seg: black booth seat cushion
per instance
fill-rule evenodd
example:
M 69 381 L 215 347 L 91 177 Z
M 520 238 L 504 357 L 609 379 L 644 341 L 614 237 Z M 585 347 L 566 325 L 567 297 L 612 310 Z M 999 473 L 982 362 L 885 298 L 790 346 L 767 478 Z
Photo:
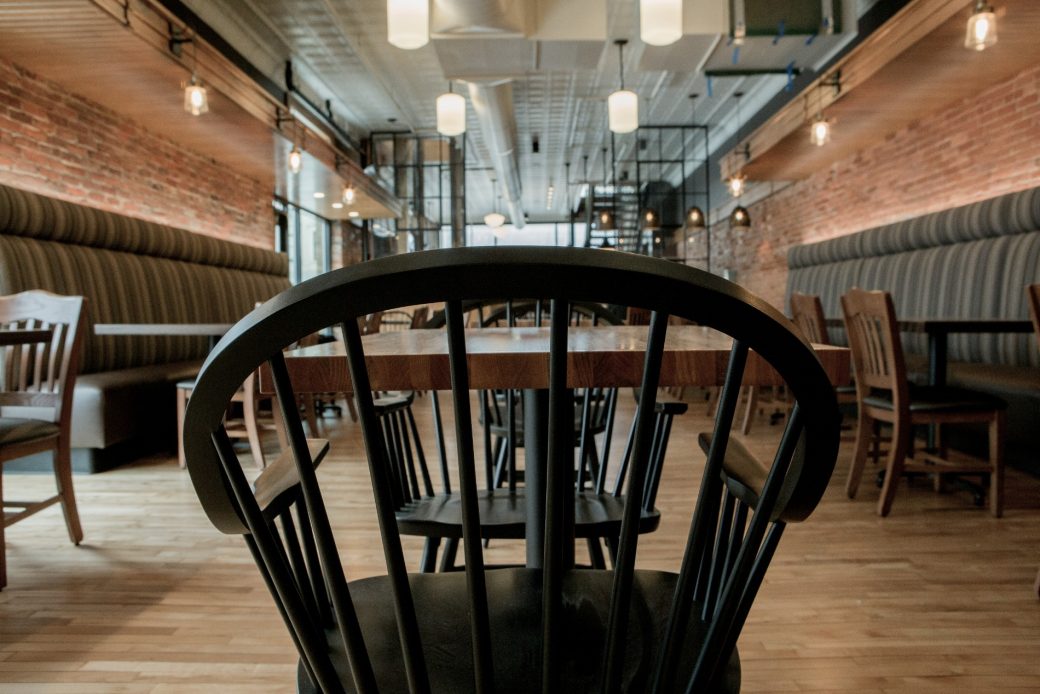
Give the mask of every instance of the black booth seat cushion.
M 910 384 L 910 412 L 959 412 L 1005 410 L 1008 404 L 1000 398 L 983 392 L 953 387 L 921 386 Z M 873 394 L 864 398 L 863 403 L 874 407 L 889 409 L 893 407 L 892 398 L 887 394 Z
M 59 435 L 59 428 L 57 424 L 38 420 L 10 417 L 0 417 L 0 447 Z

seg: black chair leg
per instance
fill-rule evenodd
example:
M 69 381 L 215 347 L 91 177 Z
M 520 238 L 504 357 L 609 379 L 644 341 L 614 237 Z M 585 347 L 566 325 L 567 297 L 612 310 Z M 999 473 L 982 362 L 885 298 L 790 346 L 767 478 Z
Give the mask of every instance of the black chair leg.
M 601 570 L 606 568 L 606 566 L 601 544 L 599 538 L 593 537 L 589 537 L 587 543 L 591 566 L 594 569 Z
M 433 573 L 436 569 L 436 561 L 438 552 L 440 545 L 440 538 L 436 537 L 427 537 L 423 549 L 420 561 L 420 573 Z
M 454 570 L 458 546 L 458 538 L 445 538 L 443 552 L 442 550 L 439 569 L 440 573 Z

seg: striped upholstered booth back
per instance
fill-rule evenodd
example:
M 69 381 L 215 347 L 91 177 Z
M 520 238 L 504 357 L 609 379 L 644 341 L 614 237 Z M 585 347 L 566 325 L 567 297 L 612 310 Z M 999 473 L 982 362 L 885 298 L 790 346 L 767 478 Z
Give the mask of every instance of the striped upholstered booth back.
M 798 292 L 821 295 L 826 316 L 841 316 L 839 297 L 850 287 L 890 291 L 899 316 L 912 317 L 1029 319 L 1025 285 L 1040 282 L 1040 187 L 914 218 L 819 243 L 794 247 L 789 251 L 787 295 Z M 1035 335 L 961 335 L 950 335 L 949 359 L 957 361 L 1036 366 L 1039 362 Z M 904 334 L 904 345 L 909 352 L 926 353 L 925 336 Z M 840 343 L 844 336 L 839 331 L 831 335 Z
M 60 293 L 85 295 L 89 301 L 89 319 L 81 373 L 88 373 L 204 358 L 207 350 L 206 337 L 98 337 L 93 334 L 93 323 L 174 323 L 181 322 L 214 323 L 234 322 L 253 308 L 256 301 L 264 300 L 289 286 L 287 259 L 281 254 L 208 237 L 11 188 L 0 185 L 0 295 L 38 288 Z

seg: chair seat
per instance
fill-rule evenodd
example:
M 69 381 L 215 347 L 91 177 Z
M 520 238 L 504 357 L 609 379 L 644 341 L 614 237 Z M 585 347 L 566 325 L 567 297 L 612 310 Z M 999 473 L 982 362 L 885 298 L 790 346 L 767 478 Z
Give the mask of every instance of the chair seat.
M 0 446 L 10 445 L 52 437 L 57 437 L 60 432 L 59 426 L 55 423 L 38 420 L 12 417 L 0 417 Z
M 396 514 L 401 534 L 425 536 L 461 538 L 462 523 L 461 502 L 458 494 L 441 494 L 408 504 Z M 477 497 L 482 536 L 491 539 L 521 539 L 525 538 L 526 500 L 523 490 L 496 489 L 491 492 L 481 492 Z M 580 538 L 613 535 L 619 533 L 625 499 L 608 494 L 586 493 L 577 494 L 575 502 L 575 535 Z M 657 509 L 650 512 L 643 511 L 639 525 L 639 533 L 646 533 L 655 531 L 661 518 Z
M 540 570 L 519 568 L 490 571 L 486 575 L 496 692 L 528 692 L 538 689 L 542 621 L 541 607 L 542 575 Z M 409 578 L 433 692 L 474 692 L 466 575 L 461 573 L 411 574 Z M 564 575 L 562 597 L 564 616 L 561 638 L 567 642 L 558 691 L 582 692 L 599 691 L 613 571 L 574 570 Z M 648 678 L 653 671 L 662 642 L 677 575 L 655 571 L 636 571 L 633 594 L 630 605 L 621 691 L 642 692 L 652 689 Z M 350 582 L 350 593 L 357 610 L 380 692 L 408 692 L 388 577 L 376 577 Z M 700 621 L 693 618 L 688 626 L 678 681 L 685 682 L 689 677 L 705 631 Z M 336 667 L 347 691 L 354 691 L 338 631 L 329 628 L 327 635 Z M 725 678 L 711 692 L 739 692 L 740 662 L 735 650 L 723 672 Z M 299 671 L 299 692 L 316 692 L 301 667 Z M 702 609 L 695 602 L 691 612 L 698 615 Z M 581 634 L 574 640 L 567 634 Z
M 921 386 L 910 384 L 910 404 L 909 408 L 911 412 L 973 412 L 1003 410 L 1007 407 L 1006 402 L 999 398 L 982 392 L 952 387 Z M 888 395 L 869 395 L 863 399 L 864 404 L 883 409 L 893 409 L 892 399 Z

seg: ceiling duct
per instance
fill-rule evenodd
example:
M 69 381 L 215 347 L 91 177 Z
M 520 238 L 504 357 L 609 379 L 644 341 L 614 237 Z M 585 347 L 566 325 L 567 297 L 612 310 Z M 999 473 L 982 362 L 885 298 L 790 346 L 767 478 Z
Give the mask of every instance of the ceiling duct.
M 491 82 L 468 82 L 469 94 L 474 111 L 487 144 L 492 166 L 502 186 L 504 198 L 512 224 L 517 228 L 524 227 L 524 214 L 521 204 L 522 187 L 520 178 L 518 160 L 518 136 L 513 104 L 512 85 L 510 79 Z
M 526 31 L 526 12 L 525 4 L 508 0 L 432 0 L 431 32 L 435 37 L 458 36 L 464 37 L 492 34 L 508 34 L 523 35 Z

